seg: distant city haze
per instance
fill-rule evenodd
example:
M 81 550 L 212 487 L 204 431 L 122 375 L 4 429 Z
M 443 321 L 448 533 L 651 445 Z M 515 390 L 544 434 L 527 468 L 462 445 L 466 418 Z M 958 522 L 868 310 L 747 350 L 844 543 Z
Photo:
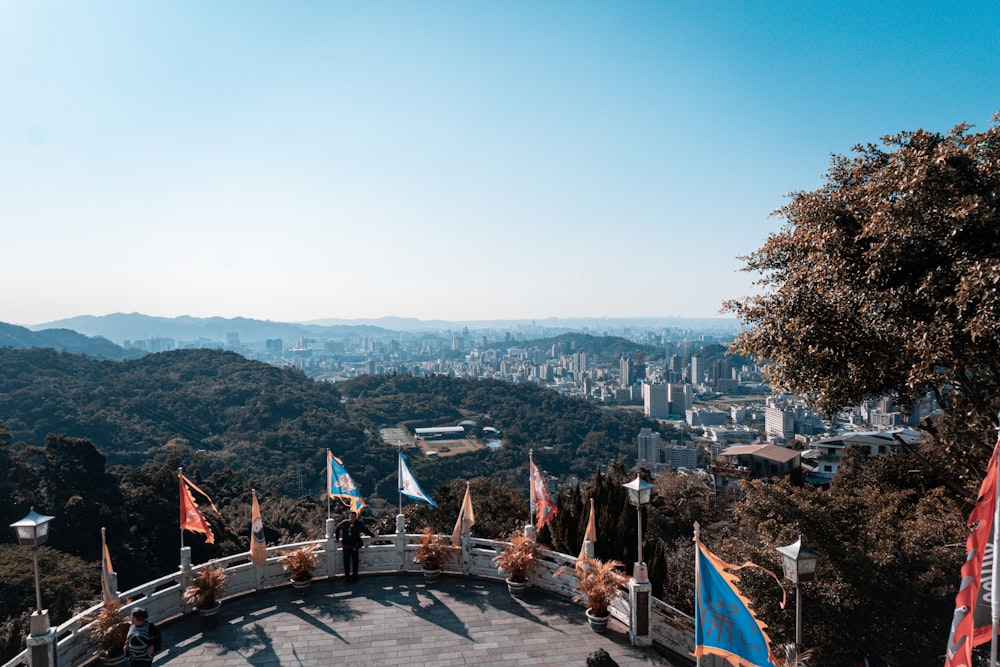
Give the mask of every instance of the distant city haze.
M 77 316 L 139 312 L 161 317 L 240 317 L 286 322 L 393 317 L 454 321 L 528 320 L 538 318 L 718 317 L 723 301 L 755 293 L 740 261 L 783 223 L 770 216 L 789 192 L 819 188 L 832 154 L 905 130 L 945 131 L 964 121 L 985 129 L 1000 105 L 1000 49 L 996 48 L 997 3 L 679 3 L 260 3 L 167 1 L 75 3 L 35 0 L 0 3 L 0 223 L 5 280 L 0 291 L 0 321 L 31 326 Z

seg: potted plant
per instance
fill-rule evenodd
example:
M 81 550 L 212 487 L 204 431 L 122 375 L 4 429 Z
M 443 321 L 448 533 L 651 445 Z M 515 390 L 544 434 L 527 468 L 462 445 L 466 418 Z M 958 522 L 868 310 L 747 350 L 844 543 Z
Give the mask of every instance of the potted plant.
M 510 594 L 516 597 L 522 594 L 527 585 L 527 580 L 537 556 L 538 545 L 520 531 L 515 531 L 508 542 L 500 553 L 493 557 L 499 572 L 508 574 L 506 580 Z
M 121 603 L 117 600 L 105 601 L 101 608 L 89 625 L 90 641 L 97 650 L 98 656 L 102 664 L 111 665 L 123 664 L 127 659 L 124 650 L 127 634 L 130 624 L 121 614 Z
M 437 581 L 441 570 L 441 564 L 450 552 L 451 547 L 449 542 L 440 535 L 436 534 L 431 527 L 427 526 L 422 531 L 413 562 L 422 564 L 426 583 L 433 583 Z
M 213 563 L 205 566 L 193 577 L 190 584 L 185 588 L 182 599 L 185 604 L 192 605 L 203 615 L 214 615 L 218 610 L 221 604 L 220 600 L 226 583 L 229 577 L 221 566 Z
M 556 576 L 569 572 L 577 579 L 577 584 L 573 589 L 579 593 L 573 597 L 573 601 L 584 601 L 587 605 L 586 615 L 591 628 L 597 632 L 605 632 L 609 618 L 611 604 L 627 581 L 625 574 L 617 569 L 623 564 L 617 560 L 604 561 L 586 556 L 578 559 L 573 569 L 562 567 L 556 572 Z
M 280 559 L 283 569 L 291 572 L 291 579 L 293 587 L 297 589 L 307 589 L 310 585 L 314 570 L 317 566 L 318 560 L 316 553 L 318 548 L 314 543 L 302 546 L 290 551 L 283 552 Z

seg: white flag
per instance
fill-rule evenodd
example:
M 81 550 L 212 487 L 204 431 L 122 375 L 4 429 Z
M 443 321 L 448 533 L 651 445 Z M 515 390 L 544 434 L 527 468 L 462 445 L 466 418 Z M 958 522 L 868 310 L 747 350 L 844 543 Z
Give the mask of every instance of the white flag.
M 401 494 L 414 499 L 426 502 L 433 508 L 437 508 L 437 504 L 433 501 L 423 492 L 407 466 L 403 453 L 399 451 L 398 490 Z

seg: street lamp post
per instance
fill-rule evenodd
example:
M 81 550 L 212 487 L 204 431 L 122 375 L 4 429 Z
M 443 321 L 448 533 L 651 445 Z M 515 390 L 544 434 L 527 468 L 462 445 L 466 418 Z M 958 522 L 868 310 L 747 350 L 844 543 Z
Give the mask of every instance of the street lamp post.
M 785 578 L 794 583 L 796 598 L 795 645 L 795 665 L 798 665 L 798 659 L 801 642 L 802 608 L 799 584 L 814 580 L 819 559 L 825 556 L 804 546 L 800 537 L 796 542 L 776 549 L 780 553 Z
M 637 508 L 638 536 L 637 558 L 633 570 L 633 575 L 628 584 L 629 600 L 629 633 L 630 641 L 633 646 L 652 646 L 652 586 L 648 578 L 648 569 L 643 561 L 642 548 L 642 506 L 649 503 L 653 485 L 646 482 L 638 475 L 633 481 L 623 485 L 627 490 L 630 502 Z
M 49 522 L 55 517 L 38 514 L 32 507 L 27 516 L 9 526 L 15 529 L 19 544 L 32 547 L 36 601 L 36 608 L 30 619 L 28 643 L 29 665 L 36 667 L 55 665 L 54 642 L 54 634 L 51 630 L 47 610 L 42 609 L 38 559 L 38 547 L 46 542 L 49 534 Z
M 633 576 L 639 583 L 647 581 L 647 574 L 642 555 L 642 531 L 641 510 L 643 506 L 649 503 L 651 494 L 652 484 L 646 482 L 637 474 L 636 478 L 632 481 L 623 485 L 628 492 L 630 503 L 636 507 L 637 511 L 638 535 L 638 543 L 637 560 L 634 565 Z

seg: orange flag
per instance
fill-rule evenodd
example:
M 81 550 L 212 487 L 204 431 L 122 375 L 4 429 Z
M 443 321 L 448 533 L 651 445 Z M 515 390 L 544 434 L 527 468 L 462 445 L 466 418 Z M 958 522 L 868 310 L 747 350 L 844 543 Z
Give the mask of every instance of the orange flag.
M 454 547 L 461 547 L 461 536 L 470 530 L 475 523 L 475 517 L 470 494 L 470 485 L 467 481 L 467 487 L 461 509 L 452 534 L 451 542 Z
M 597 536 L 594 509 L 594 502 L 592 497 L 590 500 L 590 510 L 588 522 L 583 543 L 578 558 L 583 559 L 586 554 L 586 541 L 596 542 Z
M 117 598 L 111 582 L 113 569 L 105 537 L 105 529 L 101 528 L 102 548 L 102 566 L 101 573 L 102 595 L 105 603 L 114 602 Z
M 266 546 L 260 510 L 255 490 L 252 490 L 252 516 L 251 529 L 250 552 L 250 560 L 256 565 L 261 566 L 265 565 L 267 557 Z
M 218 510 L 208 495 L 200 489 L 181 473 L 179 473 L 180 493 L 180 529 L 205 534 L 206 543 L 214 544 L 214 536 L 210 526 L 198 507 L 191 490 L 196 491 L 206 499 L 214 510 L 218 513 Z

